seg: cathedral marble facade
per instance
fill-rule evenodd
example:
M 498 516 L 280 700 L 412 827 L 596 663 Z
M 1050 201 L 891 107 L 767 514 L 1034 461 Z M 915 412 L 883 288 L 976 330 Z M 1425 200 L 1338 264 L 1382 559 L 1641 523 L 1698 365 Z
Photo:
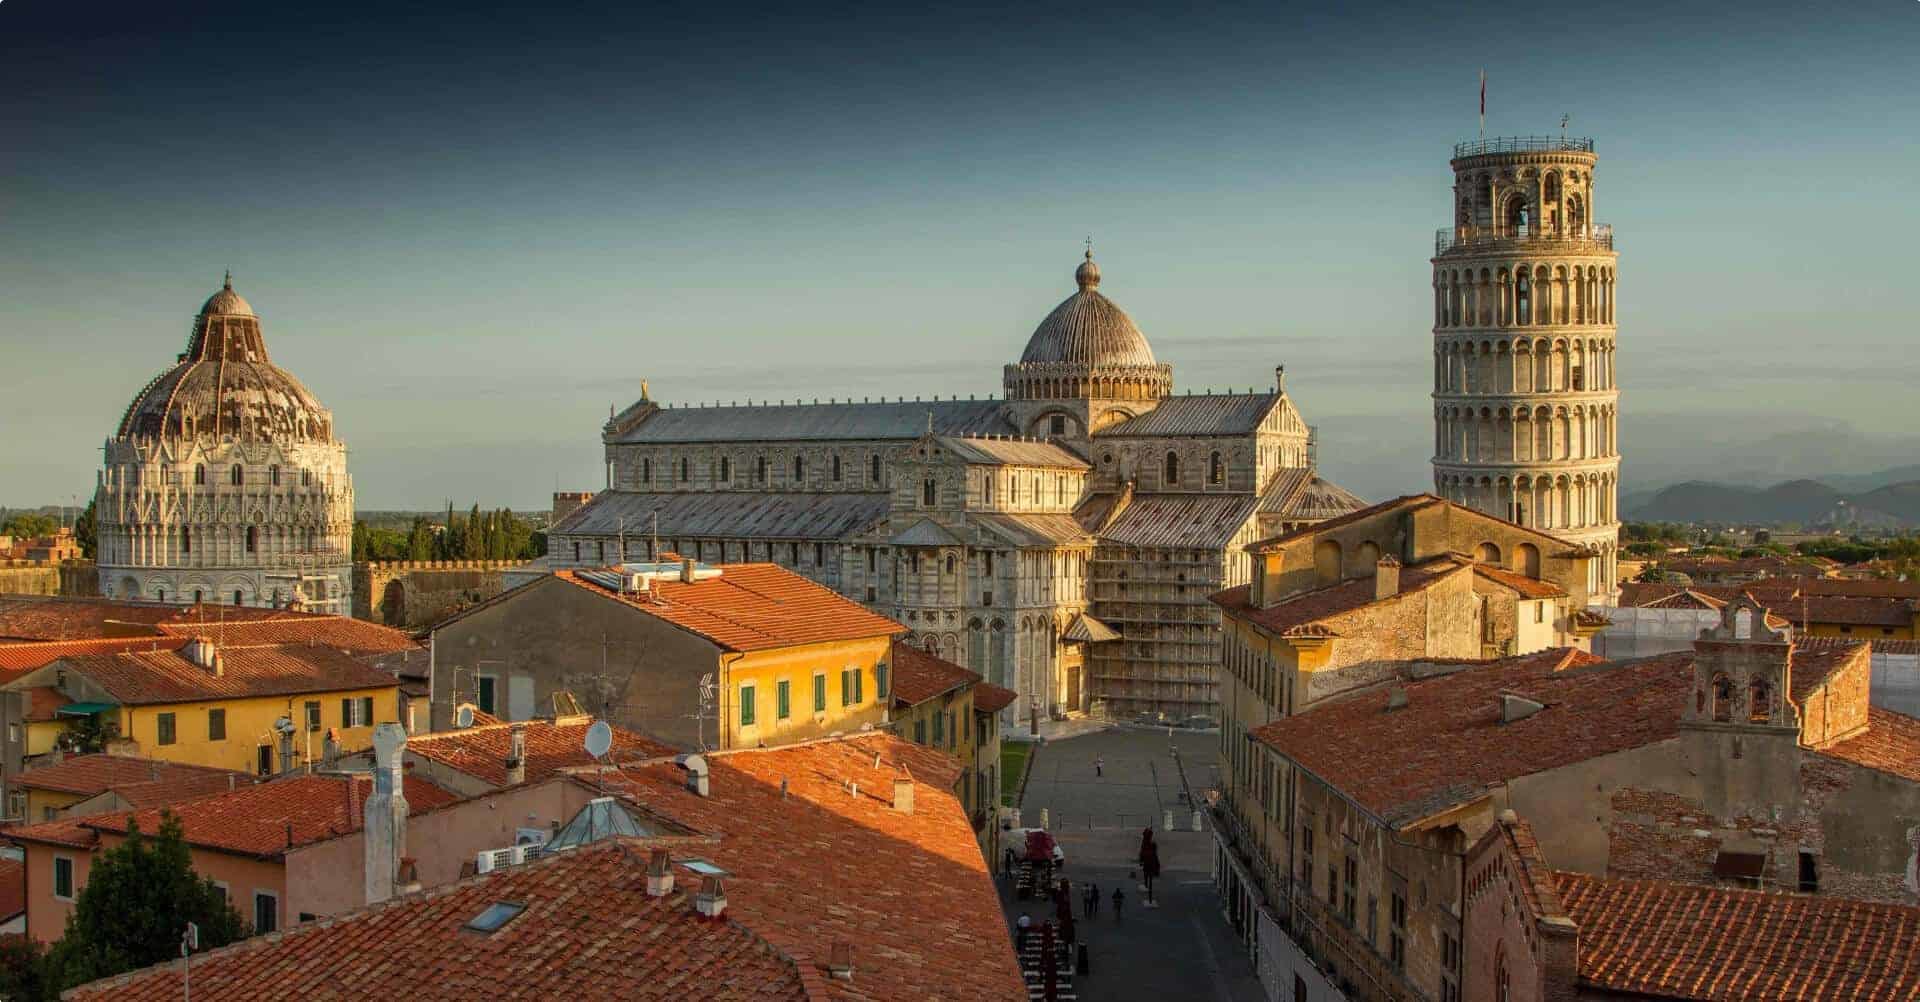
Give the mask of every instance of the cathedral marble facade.
M 557 521 L 549 533 L 549 562 L 555 567 L 604 565 L 668 550 L 708 562 L 773 561 L 801 572 L 907 625 L 913 643 L 972 668 L 1021 695 L 1010 719 L 1101 708 L 1116 716 L 1155 711 L 1177 716 L 1214 713 L 1220 638 L 1218 613 L 1206 596 L 1249 579 L 1248 542 L 1359 508 L 1362 501 L 1314 474 L 1312 432 L 1288 396 L 1279 369 L 1269 390 L 1175 396 L 1172 373 L 1127 314 L 1099 291 L 1100 273 L 1089 254 L 1074 275 L 1079 289 L 1039 324 L 1018 361 L 1004 368 L 1004 398 L 696 406 L 664 406 L 649 393 L 604 425 L 608 488 Z
M 136 395 L 106 446 L 95 493 L 100 593 L 119 598 L 281 607 L 345 614 L 351 610 L 351 541 L 355 501 L 345 445 L 334 436 L 332 415 L 298 380 L 269 361 L 258 317 L 228 281 L 196 314 L 186 351 Z

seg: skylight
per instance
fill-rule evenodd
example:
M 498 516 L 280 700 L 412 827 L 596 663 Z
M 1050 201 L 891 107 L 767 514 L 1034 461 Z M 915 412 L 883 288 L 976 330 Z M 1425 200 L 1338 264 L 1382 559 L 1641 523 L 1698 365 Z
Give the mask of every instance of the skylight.
M 722 877 L 731 876 L 728 872 L 706 861 L 696 859 L 682 861 L 685 867 L 695 873 L 705 876 L 717 876 Z
M 496 931 L 526 910 L 527 905 L 523 902 L 495 902 L 465 925 L 467 929 L 489 933 Z

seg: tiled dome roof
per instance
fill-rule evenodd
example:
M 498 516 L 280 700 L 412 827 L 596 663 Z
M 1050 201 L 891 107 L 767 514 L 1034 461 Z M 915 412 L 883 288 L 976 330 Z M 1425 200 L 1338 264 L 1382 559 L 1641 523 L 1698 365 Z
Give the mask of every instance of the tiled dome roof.
M 1156 361 L 1144 335 L 1123 310 L 1097 291 L 1101 274 L 1089 251 L 1074 275 L 1080 290 L 1057 306 L 1034 331 L 1021 358 L 1021 363 L 1065 363 L 1087 367 L 1154 366 Z
M 195 321 L 188 348 L 176 364 L 151 381 L 130 404 L 117 431 L 118 438 L 176 438 L 201 435 L 288 441 L 332 441 L 331 414 L 295 377 L 270 363 L 252 307 L 232 289 L 230 281 L 206 301 Z

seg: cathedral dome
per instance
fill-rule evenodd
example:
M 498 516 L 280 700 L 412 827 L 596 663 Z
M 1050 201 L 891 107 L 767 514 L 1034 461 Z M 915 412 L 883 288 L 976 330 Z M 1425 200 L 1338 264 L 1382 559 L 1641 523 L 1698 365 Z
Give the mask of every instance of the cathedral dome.
M 298 380 L 269 361 L 257 318 L 249 304 L 233 290 L 229 282 L 205 302 L 194 323 L 188 347 L 176 364 L 153 379 L 131 402 L 116 433 L 119 439 L 243 438 L 256 440 L 332 442 L 331 414 Z
M 1080 290 L 1057 306 L 1035 329 L 1020 360 L 1022 364 L 1063 363 L 1094 368 L 1156 365 L 1155 359 L 1144 335 L 1123 310 L 1097 291 L 1101 275 L 1089 251 L 1074 275 Z

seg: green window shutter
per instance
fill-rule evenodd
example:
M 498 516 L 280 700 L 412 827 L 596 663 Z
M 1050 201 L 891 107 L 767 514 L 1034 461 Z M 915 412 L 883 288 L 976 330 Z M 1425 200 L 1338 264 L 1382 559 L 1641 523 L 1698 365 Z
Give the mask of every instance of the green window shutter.
M 360 718 L 363 725 L 371 725 L 373 722 L 374 708 L 374 699 L 371 697 L 360 697 L 361 708 Z
M 864 671 L 855 667 L 852 671 L 854 682 L 854 693 L 853 702 L 856 704 L 864 702 Z
M 819 713 L 824 713 L 827 705 L 827 684 L 825 675 L 814 675 L 814 712 Z
M 755 723 L 755 708 L 754 704 L 755 690 L 753 686 L 743 686 L 740 690 L 739 702 L 740 706 L 740 726 L 749 726 Z
M 790 681 L 782 680 L 777 683 L 777 718 L 781 720 L 787 719 L 791 716 L 790 697 Z
M 353 711 L 351 698 L 343 698 L 341 701 L 341 727 L 346 728 L 353 726 Z
M 842 706 L 850 705 L 852 692 L 850 675 L 848 671 L 843 669 L 840 675 L 840 695 Z
M 915 720 L 914 727 L 914 743 L 926 745 L 926 723 L 924 719 Z

